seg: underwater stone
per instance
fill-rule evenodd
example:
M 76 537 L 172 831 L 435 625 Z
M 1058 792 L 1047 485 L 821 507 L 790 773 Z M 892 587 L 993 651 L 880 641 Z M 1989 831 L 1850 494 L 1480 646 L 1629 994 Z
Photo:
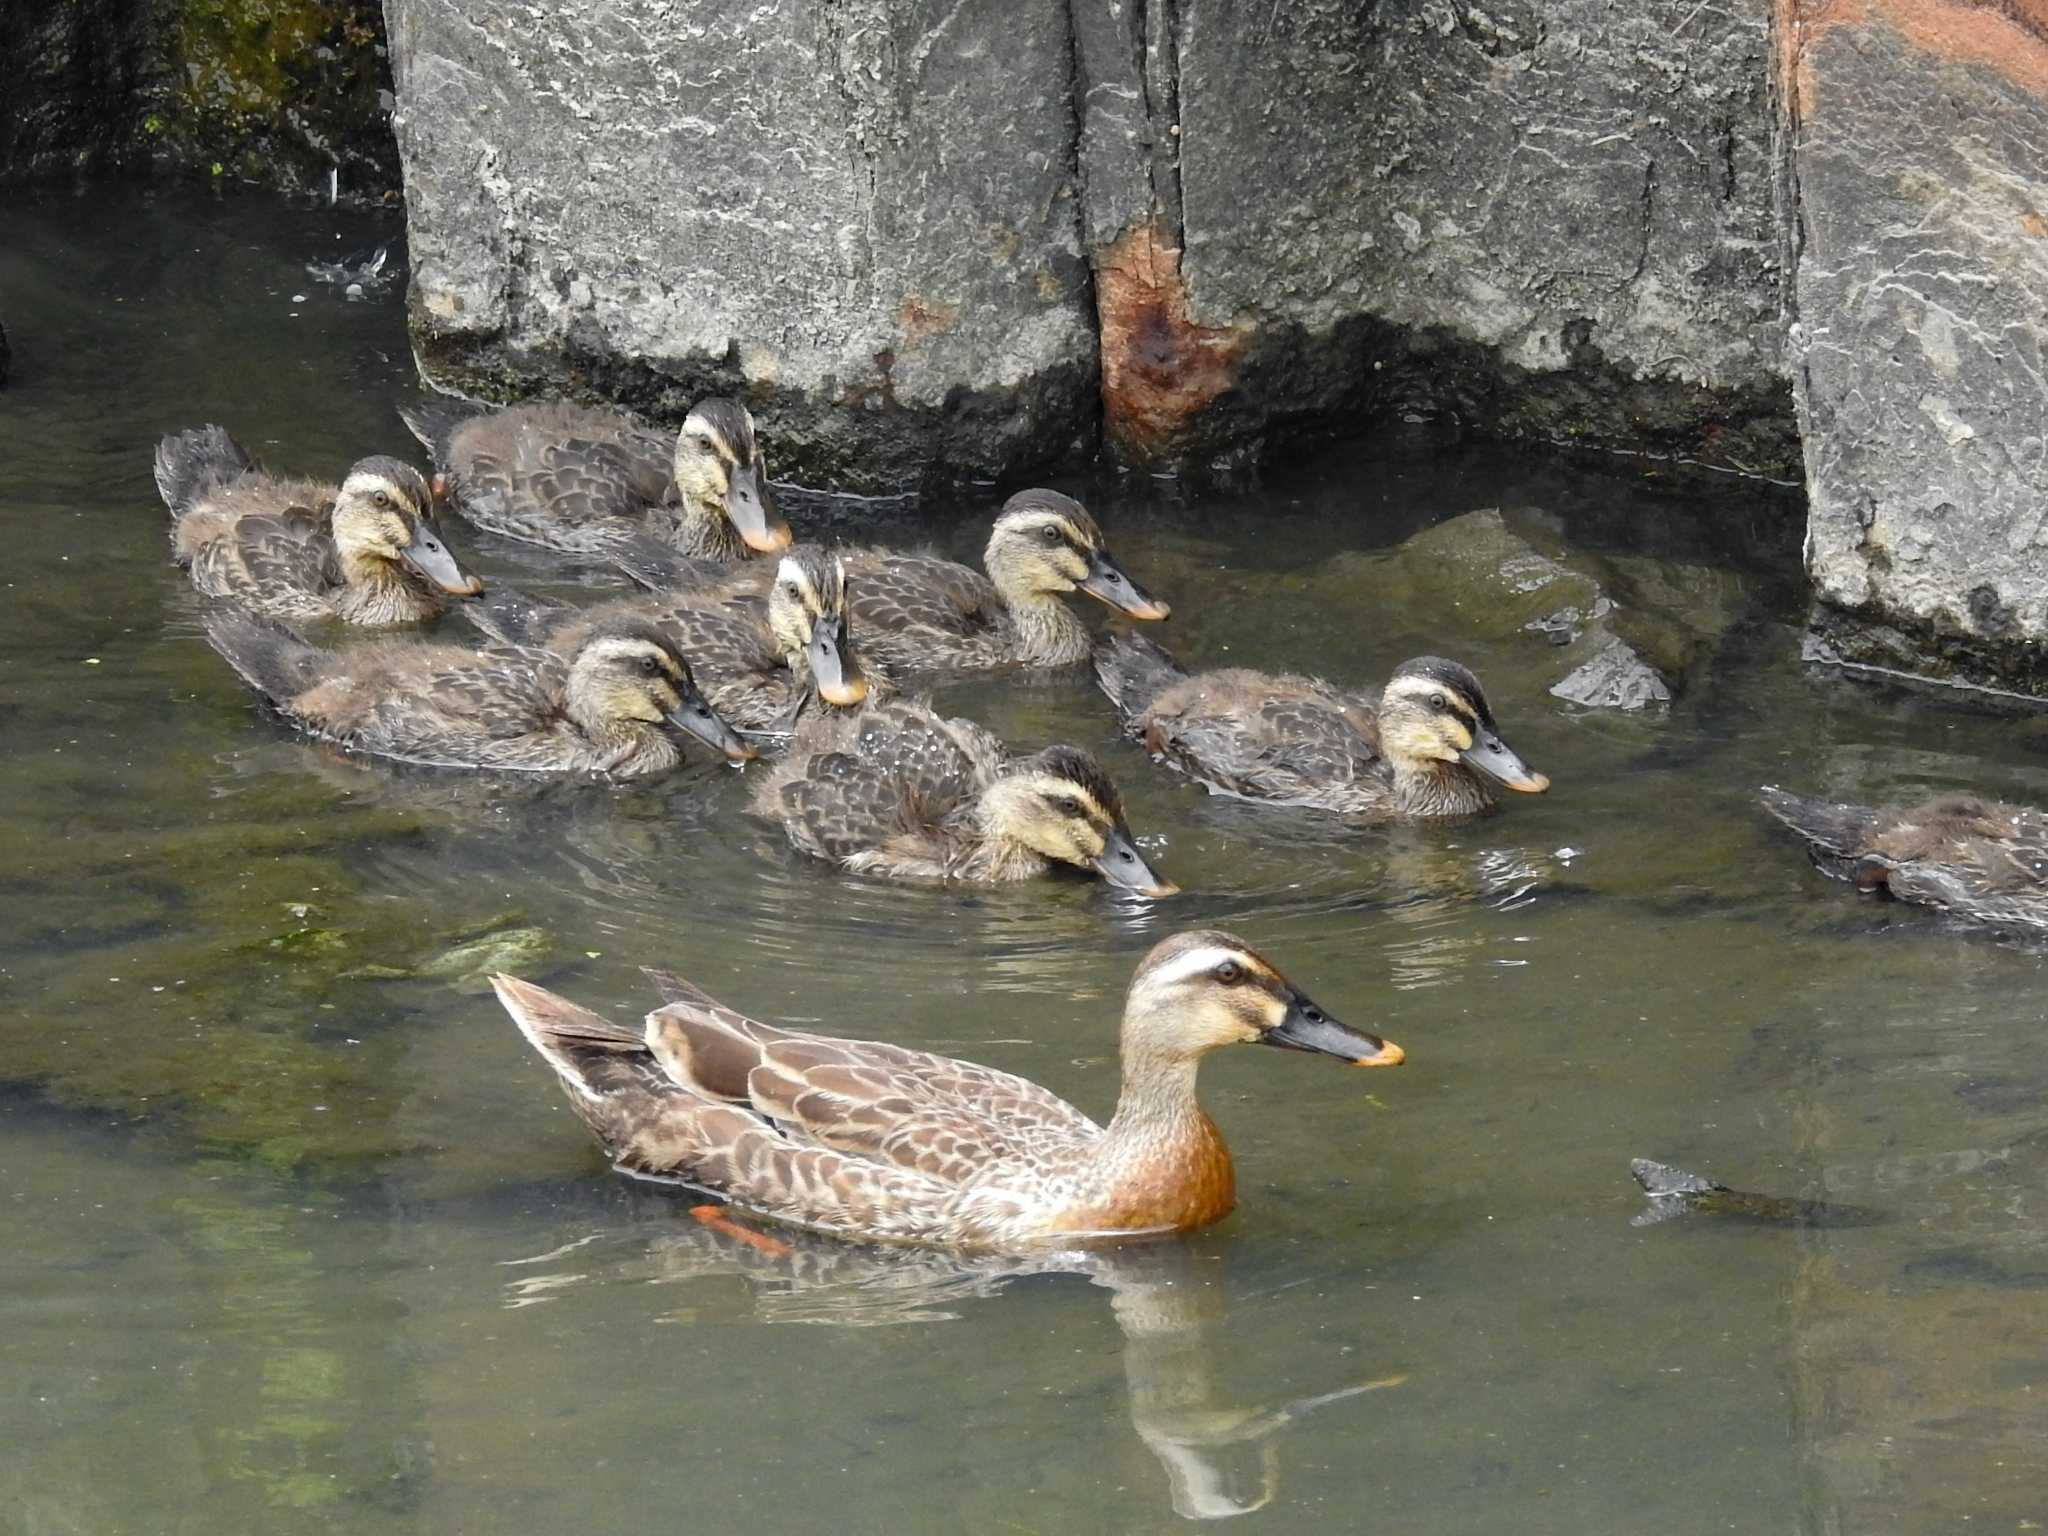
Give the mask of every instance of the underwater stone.
M 2044 561 L 2041 466 L 2048 453 L 2048 322 L 2048 204 L 2048 21 L 2037 6 L 1965 7 L 1887 0 L 1851 9 L 1798 0 L 1781 35 L 1786 130 L 1796 170 L 1785 235 L 1796 260 L 1792 363 L 1803 427 L 1810 510 L 1807 561 L 1820 603 L 1813 620 L 1825 648 L 1842 661 L 2048 695 L 2048 561 Z
M 1667 683 L 1624 641 L 1617 638 L 1609 641 L 1593 656 L 1548 690 L 1555 697 L 1584 706 L 1636 711 L 1670 703 L 1672 695 Z

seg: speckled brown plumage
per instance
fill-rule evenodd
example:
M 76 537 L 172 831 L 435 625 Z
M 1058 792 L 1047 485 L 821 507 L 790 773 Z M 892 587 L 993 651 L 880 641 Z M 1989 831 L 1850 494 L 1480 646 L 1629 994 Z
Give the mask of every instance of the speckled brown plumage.
M 1865 890 L 1883 890 L 1901 899 L 1942 908 L 1970 920 L 2017 930 L 2048 931 L 2048 813 L 1962 793 L 1948 793 L 1908 806 L 1874 807 L 1804 798 L 1767 785 L 1760 795 L 1770 813 L 1808 842 L 1818 867 Z
M 1310 807 L 1368 820 L 1466 815 L 1486 810 L 1495 803 L 1487 779 L 1463 760 L 1489 743 L 1505 754 L 1483 693 L 1469 670 L 1440 658 L 1418 657 L 1400 666 L 1377 704 L 1318 678 L 1229 667 L 1189 676 L 1163 649 L 1138 636 L 1115 636 L 1097 650 L 1096 676 L 1133 739 L 1159 760 L 1218 791 L 1253 800 Z M 1507 754 L 1525 776 L 1515 787 L 1540 789 L 1548 783 Z
M 1014 759 L 998 737 L 969 721 L 939 716 L 921 701 L 881 700 L 858 712 L 818 717 L 800 727 L 785 759 L 762 779 L 753 799 L 755 813 L 780 822 L 795 848 L 859 873 L 906 880 L 945 880 L 992 884 L 1041 876 L 1062 864 L 1091 869 L 1117 884 L 1149 894 L 1172 894 L 1136 851 L 1115 785 L 1090 754 L 1065 745 Z
M 477 413 L 445 401 L 401 408 L 407 423 L 433 453 L 444 496 L 465 519 L 501 536 L 598 560 L 630 560 L 650 540 L 655 550 L 720 561 L 745 559 L 753 550 L 725 500 L 739 481 L 765 513 L 764 536 L 778 528 L 780 543 L 764 542 L 762 548 L 781 548 L 789 535 L 766 499 L 752 419 L 737 402 L 709 399 L 695 408 L 679 434 L 666 432 L 623 413 L 554 400 Z
M 652 593 L 611 600 L 583 610 L 501 587 L 480 604 L 467 605 L 463 613 L 500 643 L 542 645 L 559 652 L 573 649 L 596 626 L 621 617 L 636 617 L 658 626 L 689 659 L 695 676 L 719 714 L 741 730 L 779 732 L 793 729 L 801 712 L 856 707 L 873 691 L 888 691 L 888 675 L 868 662 L 854 638 L 848 618 L 847 583 L 836 561 L 815 549 L 786 552 L 772 567 L 774 578 L 764 598 L 691 593 Z M 824 698 L 814 662 L 828 667 Z
M 1120 1038 L 1122 1087 L 1115 1117 L 1104 1127 L 1038 1084 L 986 1066 L 893 1045 L 779 1029 L 727 1009 L 681 978 L 654 972 L 666 999 L 636 1035 L 569 1001 L 508 975 L 493 978 L 502 1004 L 557 1074 L 569 1101 L 622 1172 L 689 1183 L 773 1219 L 845 1237 L 961 1246 L 1015 1247 L 1074 1238 L 1193 1229 L 1227 1215 L 1235 1199 L 1231 1161 L 1222 1137 L 1194 1097 L 1199 1058 L 1223 1044 L 1265 1043 L 1332 1054 L 1366 1065 L 1398 1064 L 1400 1049 L 1328 1017 L 1239 939 L 1212 930 L 1168 938 L 1141 961 L 1126 1001 Z
M 542 648 L 480 650 L 413 640 L 379 640 L 333 651 L 312 647 L 283 626 L 245 615 L 224 613 L 211 616 L 206 629 L 213 645 L 282 716 L 310 734 L 362 753 L 433 766 L 544 773 L 600 772 L 627 778 L 663 771 L 676 765 L 680 754 L 665 725 L 689 731 L 737 756 L 749 754 L 704 704 L 679 653 L 652 627 L 627 621 L 603 627 L 568 657 Z
M 155 451 L 155 478 L 171 516 L 174 560 L 188 571 L 195 588 L 206 596 L 230 599 L 270 616 L 300 623 L 336 619 L 364 626 L 429 621 L 445 611 L 445 593 L 470 591 L 479 586 L 456 565 L 432 523 L 430 492 L 420 472 L 396 459 L 376 455 L 353 464 L 342 484 L 273 476 L 262 470 L 224 429 L 212 425 L 166 436 Z
M 1011 496 L 996 520 L 984 555 L 988 575 L 934 555 L 861 547 L 840 552 L 849 576 L 851 611 L 862 637 L 863 652 L 896 673 L 1011 666 L 1056 667 L 1085 661 L 1091 640 L 1086 626 L 1064 599 L 1066 594 L 1083 590 L 1138 618 L 1164 618 L 1170 610 L 1137 587 L 1110 556 L 1100 527 L 1078 502 L 1050 490 L 1033 489 Z M 766 574 L 745 570 L 724 578 L 723 592 L 757 592 L 765 588 Z

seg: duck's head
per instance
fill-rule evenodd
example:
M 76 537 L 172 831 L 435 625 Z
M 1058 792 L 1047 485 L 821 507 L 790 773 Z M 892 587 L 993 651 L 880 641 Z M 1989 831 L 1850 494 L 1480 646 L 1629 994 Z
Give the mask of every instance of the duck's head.
M 1006 502 L 994 525 L 983 561 L 992 580 L 1003 593 L 1042 598 L 1079 589 L 1136 619 L 1162 620 L 1170 616 L 1170 606 L 1147 593 L 1128 576 L 1108 552 L 1100 526 L 1078 501 L 1042 487 L 1018 492 Z
M 673 476 L 686 509 L 727 519 L 750 550 L 773 554 L 791 546 L 793 533 L 778 512 L 767 481 L 751 415 L 741 403 L 721 396 L 700 401 L 691 411 L 679 434 L 673 460 Z
M 1507 787 L 1527 793 L 1539 793 L 1548 789 L 1550 780 L 1527 765 L 1502 739 L 1476 675 L 1461 664 L 1427 655 L 1402 663 L 1386 686 L 1380 703 L 1379 726 L 1382 747 L 1397 766 L 1425 769 L 1436 763 L 1459 762 L 1478 768 Z
M 1072 746 L 1052 746 L 1011 766 L 983 796 L 984 823 L 990 835 L 1014 842 L 1049 860 L 1089 869 L 1113 884 L 1152 898 L 1175 894 L 1180 888 L 1156 875 L 1137 848 L 1126 823 L 1122 801 L 1115 784 L 1092 755 Z
M 371 565 L 408 568 L 432 587 L 454 595 L 469 596 L 482 592 L 483 583 L 462 569 L 439 536 L 431 518 L 432 495 L 426 479 L 411 465 L 387 456 L 371 456 L 351 466 L 339 490 L 331 516 L 335 544 L 346 568 L 358 574 Z
M 830 705 L 856 706 L 867 697 L 868 685 L 850 641 L 846 572 L 841 560 L 808 547 L 782 555 L 768 597 L 768 621 L 782 651 L 799 672 L 807 668 L 820 698 Z
M 571 663 L 567 692 L 568 713 L 576 722 L 600 737 L 628 724 L 668 726 L 689 734 L 737 762 L 757 755 L 707 703 L 680 651 L 657 626 L 641 618 L 620 616 L 596 626 L 578 648 Z
M 1298 989 L 1269 961 L 1236 936 L 1218 929 L 1179 933 L 1155 946 L 1140 963 L 1126 999 L 1123 1047 L 1127 1059 L 1137 1054 L 1191 1061 L 1220 1046 L 1253 1043 L 1332 1055 L 1360 1066 L 1398 1066 L 1406 1056 L 1398 1045 L 1338 1021 Z

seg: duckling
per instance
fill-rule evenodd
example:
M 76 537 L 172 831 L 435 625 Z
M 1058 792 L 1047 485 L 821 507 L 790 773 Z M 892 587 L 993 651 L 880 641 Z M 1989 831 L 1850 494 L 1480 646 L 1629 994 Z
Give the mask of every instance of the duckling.
M 624 615 L 655 623 L 693 663 L 693 671 L 718 714 L 743 731 L 792 731 L 799 713 L 814 699 L 831 708 L 856 707 L 868 697 L 870 682 L 852 643 L 847 615 L 847 583 L 843 564 L 814 548 L 784 553 L 765 599 L 737 598 L 724 602 L 682 594 L 634 596 L 580 610 L 502 588 L 484 603 L 467 607 L 464 614 L 502 644 L 541 644 L 559 652 L 572 651 L 594 627 Z
M 429 621 L 445 610 L 444 594 L 470 596 L 482 591 L 482 583 L 462 570 L 432 527 L 427 481 L 412 466 L 386 456 L 365 457 L 350 468 L 340 486 L 303 479 L 286 480 L 266 474 L 223 427 L 208 425 L 163 437 L 155 452 L 155 480 L 171 516 L 174 558 L 206 596 L 231 598 L 272 616 L 303 622 L 330 618 L 367 626 Z
M 1141 960 L 1124 1003 L 1121 1028 L 1122 1089 L 1107 1127 L 1032 1081 L 970 1062 L 878 1042 L 784 1030 L 731 1011 L 680 977 L 650 972 L 667 1000 L 635 1031 L 508 974 L 491 978 L 502 1005 L 557 1075 L 570 1102 L 619 1172 L 702 1188 L 762 1217 L 846 1238 L 1000 1250 L 1079 1239 L 1188 1231 L 1219 1220 L 1234 1207 L 1234 1169 L 1223 1137 L 1196 1100 L 1197 1066 L 1211 1049 L 1245 1042 L 1323 1054 L 1360 1066 L 1397 1066 L 1405 1057 L 1399 1046 L 1334 1019 L 1239 937 L 1206 929 L 1168 937 Z
M 2048 813 L 1961 793 L 1947 793 L 1911 806 L 1872 807 L 1799 797 L 1772 785 L 1759 791 L 1766 809 L 1808 843 L 1815 864 L 1832 877 L 1850 880 L 1861 890 L 1887 893 L 1902 900 L 1939 907 L 1970 920 L 2009 929 L 2048 930 Z
M 1013 494 L 997 518 L 984 554 L 987 576 L 933 555 L 860 548 L 842 554 L 853 583 L 853 614 L 862 628 L 864 651 L 892 670 L 977 669 L 1005 666 L 1058 667 L 1086 660 L 1091 639 L 1084 623 L 1063 601 L 1063 594 L 1081 590 L 1136 619 L 1164 620 L 1171 608 L 1140 589 L 1109 554 L 1099 525 L 1077 501 L 1045 488 Z M 753 571 L 738 571 L 725 578 L 724 592 L 759 591 L 763 579 Z
M 660 631 L 645 621 L 622 617 L 595 628 L 567 658 L 545 649 L 480 650 L 409 640 L 380 640 L 334 652 L 310 646 L 283 625 L 226 611 L 207 620 L 208 638 L 240 675 L 284 717 L 305 732 L 362 753 L 433 766 L 543 773 L 600 773 L 633 778 L 675 767 L 681 754 L 662 726 L 684 731 L 736 761 L 755 755 L 703 699 L 682 656 Z
M 439 471 L 436 484 L 460 513 L 478 526 L 506 537 L 574 554 L 617 560 L 651 543 L 655 551 L 728 562 L 789 547 L 792 534 L 774 506 L 750 413 L 735 400 L 711 397 L 695 405 L 675 439 L 628 415 L 558 401 L 523 405 L 476 415 L 457 402 L 434 401 L 400 409 L 406 423 L 430 450 Z
M 1375 819 L 1447 817 L 1483 812 L 1495 803 L 1483 773 L 1518 792 L 1541 793 L 1550 785 L 1503 742 L 1477 677 L 1459 663 L 1427 656 L 1404 661 L 1387 684 L 1377 706 L 1315 678 L 1231 668 L 1189 676 L 1167 652 L 1146 640 L 1128 636 L 1111 639 L 1097 652 L 1096 675 L 1131 736 L 1154 756 L 1221 793 Z
M 993 884 L 1041 876 L 1062 864 L 1091 870 L 1113 884 L 1155 898 L 1179 889 L 1156 875 L 1134 845 L 1117 788 L 1090 754 L 1070 746 L 1052 746 L 1027 758 L 1010 758 L 999 738 L 966 720 L 941 718 L 924 703 L 883 699 L 857 713 L 815 717 L 800 726 L 787 758 L 763 780 L 754 798 L 754 813 L 779 822 L 796 848 L 859 873 L 891 878 Z

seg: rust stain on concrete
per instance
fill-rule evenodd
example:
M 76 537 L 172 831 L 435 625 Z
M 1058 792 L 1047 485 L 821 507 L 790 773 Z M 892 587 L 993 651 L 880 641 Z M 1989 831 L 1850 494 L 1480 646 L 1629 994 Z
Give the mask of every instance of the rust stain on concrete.
M 903 300 L 896 314 L 898 333 L 906 346 L 915 346 L 930 337 L 950 330 L 957 324 L 961 308 L 957 303 L 929 300 L 913 294 Z
M 1158 458 L 1168 451 L 1205 406 L 1234 386 L 1236 366 L 1251 336 L 1249 323 L 1208 327 L 1191 316 L 1186 283 L 1180 269 L 1181 249 L 1168 241 L 1155 220 L 1136 225 L 1095 256 L 1105 424 L 1115 441 L 1142 458 Z
M 1865 27 L 1876 21 L 1887 25 L 1923 52 L 1939 60 L 1990 68 L 2028 92 L 2048 99 L 2048 0 L 1774 0 L 1780 83 L 1800 117 L 1812 116 L 1818 107 L 1818 90 L 1810 55 L 1814 45 L 1835 29 Z

